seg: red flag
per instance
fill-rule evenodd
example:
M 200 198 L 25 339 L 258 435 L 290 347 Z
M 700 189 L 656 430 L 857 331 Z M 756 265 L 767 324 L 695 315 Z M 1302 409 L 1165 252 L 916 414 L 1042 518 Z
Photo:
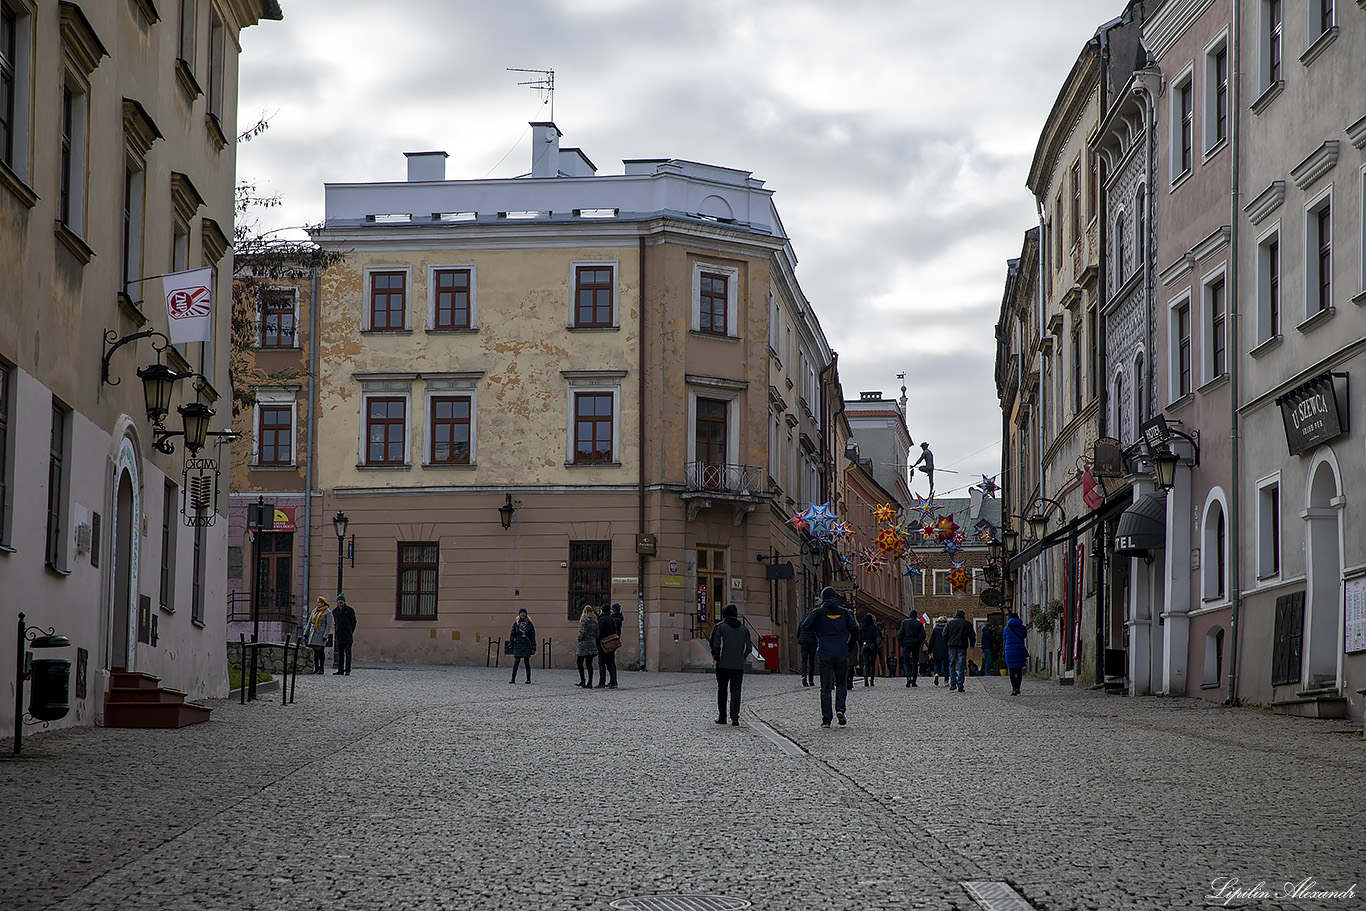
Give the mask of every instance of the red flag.
M 1105 503 L 1104 489 L 1089 469 L 1082 474 L 1082 492 L 1083 500 L 1088 507 L 1093 510 L 1097 509 Z

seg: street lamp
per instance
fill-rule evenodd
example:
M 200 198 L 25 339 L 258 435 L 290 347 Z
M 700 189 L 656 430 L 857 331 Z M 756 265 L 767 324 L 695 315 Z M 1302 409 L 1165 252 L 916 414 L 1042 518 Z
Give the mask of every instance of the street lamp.
M 1002 534 L 1002 539 L 1005 551 L 1009 554 L 1015 552 L 1018 544 L 1019 533 L 1013 530 L 1005 530 Z
M 1177 465 L 1181 462 L 1181 458 L 1167 446 L 1163 447 L 1151 455 L 1156 486 L 1162 490 L 1170 490 L 1174 485 Z
M 1040 510 L 1029 516 L 1026 520 L 1030 528 L 1032 536 L 1035 540 L 1042 540 L 1047 533 L 1048 515 L 1043 513 L 1042 508 L 1043 503 L 1049 503 L 1056 507 L 1060 517 L 1060 525 L 1066 525 L 1067 521 L 1065 512 L 1061 504 L 1056 500 L 1042 496 L 1038 496 L 1035 501 L 1040 505 Z
M 343 512 L 338 511 L 332 520 L 338 544 L 337 594 L 344 592 L 343 581 L 343 544 L 349 520 Z
M 993 538 L 986 542 L 988 553 L 990 560 L 995 561 L 999 560 L 1002 555 L 1004 546 L 1001 540 Z
M 505 504 L 499 507 L 498 510 L 502 527 L 505 531 L 510 529 L 512 518 L 516 508 L 513 504 L 511 494 L 507 492 Z
M 175 382 L 181 378 L 179 373 L 158 362 L 137 370 L 136 374 L 143 381 L 146 412 L 150 421 L 155 425 L 161 425 L 169 410 L 169 404 Z

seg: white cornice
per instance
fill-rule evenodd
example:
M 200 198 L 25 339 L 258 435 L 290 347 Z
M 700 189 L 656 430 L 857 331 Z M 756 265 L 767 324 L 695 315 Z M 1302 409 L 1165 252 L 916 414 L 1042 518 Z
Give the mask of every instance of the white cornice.
M 1194 259 L 1191 254 L 1187 253 L 1181 256 L 1171 265 L 1158 273 L 1159 280 L 1165 285 L 1170 285 L 1191 271 L 1194 267 Z
M 1291 170 L 1290 176 L 1300 190 L 1306 189 L 1320 177 L 1333 168 L 1338 159 L 1340 142 L 1336 140 L 1328 140 Z
M 1364 116 L 1348 127 L 1344 131 L 1354 148 L 1361 149 L 1366 145 L 1366 116 Z
M 1207 9 L 1213 5 L 1213 0 L 1179 0 L 1179 2 L 1169 2 L 1161 4 L 1159 9 L 1144 25 L 1144 39 L 1155 59 L 1160 62 L 1176 41 L 1184 35 Z
M 1243 210 L 1253 225 L 1257 225 L 1281 205 L 1285 196 L 1285 181 L 1278 180 L 1272 182 L 1266 189 L 1245 206 Z
M 1217 251 L 1229 244 L 1231 229 L 1227 226 L 1221 226 L 1193 247 L 1190 254 L 1195 262 L 1202 262 Z

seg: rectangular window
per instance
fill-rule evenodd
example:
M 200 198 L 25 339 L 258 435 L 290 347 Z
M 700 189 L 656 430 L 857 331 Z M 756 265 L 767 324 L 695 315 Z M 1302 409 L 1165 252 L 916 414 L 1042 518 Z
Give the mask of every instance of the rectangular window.
M 1088 187 L 1088 221 L 1094 220 L 1097 216 L 1099 176 L 1099 156 L 1094 153 L 1088 153 L 1090 163 Z
M 1280 573 L 1280 511 L 1279 480 L 1272 480 L 1261 484 L 1257 487 L 1257 575 L 1259 579 L 1273 577 Z
M 433 329 L 470 329 L 470 309 L 471 269 L 444 269 L 434 271 L 435 291 L 435 312 Z
M 14 163 L 14 146 L 16 103 L 18 31 L 17 16 L 7 3 L 0 3 L 0 162 L 12 167 Z
M 721 335 L 727 335 L 728 276 L 703 272 L 701 276 L 700 293 L 701 297 L 700 314 L 700 331 L 707 333 Z M 792 366 L 789 362 L 788 369 Z
M 438 615 L 437 608 L 438 582 L 439 543 L 399 543 L 398 548 L 397 591 L 397 619 L 436 619 Z
M 211 19 L 208 52 L 208 74 L 207 113 L 221 125 L 223 110 L 224 54 L 224 25 L 216 11 L 211 6 Z
M 50 437 L 45 546 L 45 564 L 55 569 L 63 569 L 63 504 L 66 479 L 65 464 L 65 452 L 67 440 L 67 415 L 62 407 L 54 403 L 51 413 L 52 419 Z
M 1321 204 L 1310 212 L 1308 222 L 1307 264 L 1308 286 L 1306 295 L 1307 309 L 1306 317 L 1332 307 L 1332 222 L 1330 201 L 1326 196 Z
M 403 465 L 406 461 L 406 399 L 399 397 L 372 397 L 366 399 L 366 463 L 372 465 Z
M 205 595 L 204 590 L 204 528 L 197 525 L 194 529 L 193 542 L 192 578 L 192 621 L 198 624 L 203 624 Z
M 1178 88 L 1178 109 L 1180 129 L 1180 147 L 1179 151 L 1180 173 L 1184 174 L 1191 170 L 1192 164 L 1193 130 L 1193 88 L 1189 80 Z
M 263 404 L 259 406 L 258 465 L 291 465 L 293 460 L 292 446 L 293 438 L 292 415 L 292 407 L 288 405 L 267 405 Z
M 1081 217 L 1082 195 L 1081 162 L 1079 157 L 1073 164 L 1071 170 L 1071 187 L 1072 191 L 1071 212 L 1071 221 L 1073 236 L 1073 246 L 1079 245 L 1082 233 Z
M 1096 308 L 1092 308 L 1088 311 L 1087 330 L 1090 352 L 1089 356 L 1088 391 L 1088 400 L 1094 400 L 1097 395 L 1097 378 L 1099 374 L 1099 355 L 1098 316 Z
M 578 620 L 586 605 L 600 605 L 610 600 L 611 541 L 587 541 L 583 542 L 571 542 L 569 547 L 568 576 L 569 584 L 567 617 L 571 620 Z
M 579 328 L 610 328 L 613 324 L 613 268 L 609 266 L 581 266 L 576 268 L 575 287 L 575 326 Z
M 1263 52 L 1265 61 L 1263 89 L 1283 80 L 1283 0 L 1264 0 Z
M 72 195 L 75 178 L 74 171 L 76 164 L 75 121 L 76 99 L 70 87 L 64 86 L 62 92 L 58 207 L 58 219 L 62 224 L 70 226 L 72 221 Z
M 1274 233 L 1259 242 L 1257 265 L 1257 328 L 1256 341 L 1259 345 L 1280 335 L 1281 329 L 1281 270 L 1278 232 Z
M 933 594 L 937 596 L 950 596 L 953 594 L 951 585 L 949 581 L 950 570 L 933 570 Z
M 1072 383 L 1072 402 L 1074 415 L 1081 413 L 1083 402 L 1083 391 L 1082 387 L 1083 381 L 1081 333 L 1079 328 L 1071 337 Z
M 1226 44 L 1220 44 L 1217 48 L 1207 51 L 1204 58 L 1203 109 L 1203 147 L 1207 150 L 1212 149 L 1228 137 L 1228 53 Z
M 1318 32 L 1320 35 L 1329 31 L 1334 26 L 1334 0 L 1318 0 L 1317 19 Z
M 192 72 L 195 59 L 195 28 L 196 24 L 195 13 L 198 0 L 180 0 L 180 28 L 178 40 L 178 58 L 188 64 Z
M 612 462 L 613 394 L 609 392 L 584 392 L 574 394 L 574 464 L 607 463 Z
M 1055 216 L 1054 220 L 1055 228 L 1055 268 L 1061 269 L 1063 265 L 1064 239 L 1064 205 L 1061 193 L 1055 201 Z
M 141 246 L 143 238 L 143 188 L 144 170 L 130 158 L 125 164 L 123 194 L 122 234 L 121 283 L 126 294 L 128 285 L 141 276 Z
M 159 605 L 162 610 L 174 611 L 173 593 L 174 573 L 174 541 L 176 525 L 176 486 L 169 481 L 164 484 L 161 532 L 160 584 Z
M 471 398 L 467 396 L 432 397 L 430 409 L 432 450 L 431 459 L 432 464 L 445 465 L 470 465 L 471 441 Z
M 405 328 L 406 294 L 406 272 L 375 272 L 370 275 L 371 280 L 370 299 L 370 330 L 401 330 Z
M 260 348 L 291 348 L 295 347 L 296 329 L 295 304 L 294 292 L 287 290 L 265 289 L 260 292 L 261 308 L 261 332 L 259 342 Z
M 1191 393 L 1191 336 L 1190 305 L 1186 303 L 1177 308 L 1174 315 L 1176 343 L 1175 352 L 1176 382 L 1174 391 L 1178 397 Z
M 1210 371 L 1208 380 L 1224 375 L 1227 371 L 1225 324 L 1226 320 L 1225 280 L 1221 277 L 1208 287 L 1207 291 L 1209 303 L 1210 322 L 1208 327 L 1210 334 L 1209 348 L 1210 352 Z

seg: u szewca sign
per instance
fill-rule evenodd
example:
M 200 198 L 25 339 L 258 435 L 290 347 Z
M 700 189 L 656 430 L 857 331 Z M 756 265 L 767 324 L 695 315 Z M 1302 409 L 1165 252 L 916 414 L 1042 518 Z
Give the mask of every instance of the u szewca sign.
M 1276 402 L 1280 407 L 1290 455 L 1297 455 L 1340 435 L 1346 431 L 1339 409 L 1333 374 L 1324 372 L 1277 398 Z M 1346 375 L 1342 375 L 1343 382 L 1346 383 Z

